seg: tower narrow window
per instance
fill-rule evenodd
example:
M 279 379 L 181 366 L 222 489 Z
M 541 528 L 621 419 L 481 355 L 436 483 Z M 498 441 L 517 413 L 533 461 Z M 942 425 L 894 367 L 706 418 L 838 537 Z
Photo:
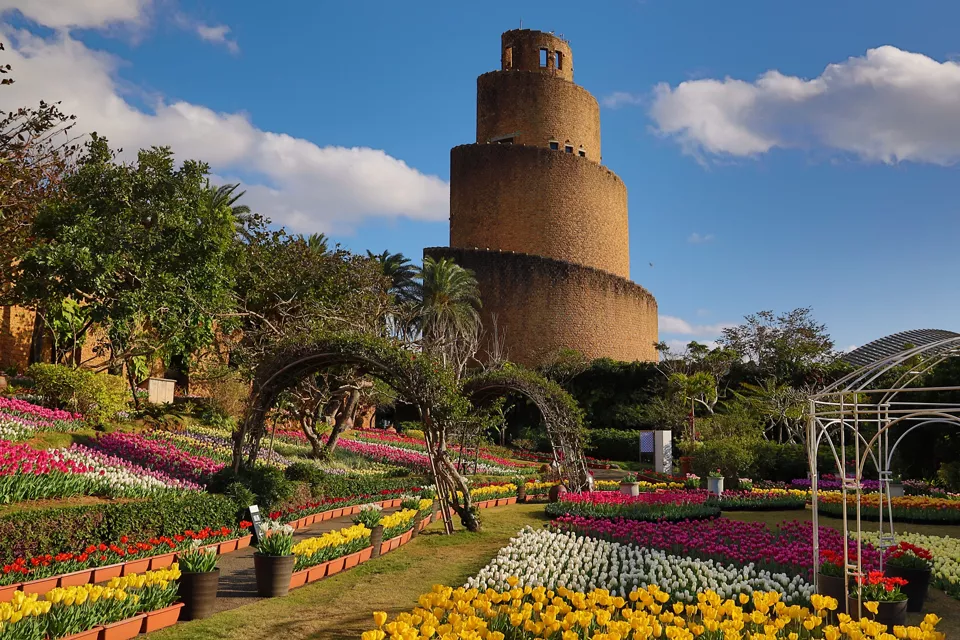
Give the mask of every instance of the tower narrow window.
M 503 65 L 504 69 L 511 69 L 513 66 L 513 54 L 512 47 L 505 47 L 504 54 Z
M 539 62 L 541 68 L 546 68 L 548 63 L 548 51 L 546 48 L 542 48 L 539 50 L 540 58 L 540 64 Z
M 586 156 L 586 152 L 584 148 L 581 147 L 578 152 L 580 157 L 584 157 Z
M 565 145 L 565 152 L 571 154 L 573 153 L 574 149 L 572 145 Z
M 555 68 L 558 70 L 562 69 L 563 60 L 563 56 L 562 52 L 556 50 L 555 55 Z
M 552 141 L 549 141 L 549 148 L 552 150 L 559 150 L 559 142 L 554 140 L 550 140 Z

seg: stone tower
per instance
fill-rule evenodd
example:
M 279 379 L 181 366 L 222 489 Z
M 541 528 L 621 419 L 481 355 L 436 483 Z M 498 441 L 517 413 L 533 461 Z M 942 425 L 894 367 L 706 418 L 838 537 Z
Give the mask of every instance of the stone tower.
M 593 95 L 573 82 L 573 58 L 569 43 L 549 33 L 520 29 L 501 34 L 501 69 L 478 76 L 476 142 L 451 149 L 450 248 L 426 248 L 425 255 L 450 258 L 476 275 L 480 287 L 486 336 L 492 336 L 494 320 L 510 361 L 538 365 L 563 348 L 574 348 L 591 358 L 606 357 L 626 361 L 657 359 L 657 302 L 649 292 L 629 280 L 627 192 L 618 175 L 601 165 L 599 106 Z

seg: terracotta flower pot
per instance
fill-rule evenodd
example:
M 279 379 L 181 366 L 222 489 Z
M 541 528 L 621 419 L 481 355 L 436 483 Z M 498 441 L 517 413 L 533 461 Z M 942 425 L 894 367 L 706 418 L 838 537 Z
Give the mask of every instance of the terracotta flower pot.
M 340 518 L 343 514 L 344 509 L 340 508 L 341 509 L 336 509 L 332 511 L 331 518 L 332 519 Z
M 98 640 L 103 630 L 103 626 L 96 626 L 89 630 L 65 636 L 60 640 Z
M 550 502 L 557 502 L 561 496 L 567 493 L 566 487 L 562 485 L 554 485 L 550 487 L 548 494 L 548 498 Z
M 150 560 L 149 570 L 157 570 L 169 567 L 173 563 L 176 553 L 169 553 L 152 557 Z
M 21 583 L 15 583 L 10 585 L 0 586 L 0 603 L 5 602 L 9 602 L 12 598 L 14 593 L 20 589 Z
M 401 540 L 399 544 L 405 544 L 409 542 L 412 536 L 412 532 L 411 531 L 407 531 L 400 535 Z
M 42 595 L 56 587 L 59 581 L 59 577 L 55 576 L 53 577 L 40 579 L 26 582 L 21 585 L 21 590 L 27 594 L 36 593 Z
M 150 558 L 141 559 L 127 562 L 123 565 L 123 571 L 122 575 L 125 576 L 133 574 L 138 574 L 148 570 L 150 563 Z
M 285 596 L 289 591 L 291 578 L 296 559 L 295 555 L 291 554 L 287 556 L 268 556 L 255 553 L 254 557 L 255 571 L 258 594 L 262 597 L 278 597 Z
M 360 563 L 364 562 L 371 559 L 372 555 L 373 547 L 368 547 L 363 549 L 359 552 L 360 558 Z
M 312 567 L 307 570 L 307 582 L 312 583 L 324 578 L 328 573 L 330 562 L 328 561 L 316 566 Z
M 509 505 L 515 504 L 518 502 L 518 498 L 519 497 L 515 496 L 514 497 L 510 497 L 506 499 L 506 504 Z
M 908 602 L 906 599 L 900 601 L 888 602 L 878 602 L 878 610 L 876 614 L 873 614 L 864 607 L 859 607 L 857 597 L 853 596 L 848 600 L 847 607 L 847 613 L 855 620 L 859 620 L 861 617 L 874 620 L 879 623 L 884 624 L 891 628 L 896 625 L 906 625 L 907 606 Z
M 344 557 L 344 569 L 351 569 L 359 564 L 359 553 L 352 553 Z
M 184 606 L 180 617 L 185 620 L 204 619 L 213 613 L 217 596 L 220 573 L 220 569 L 218 568 L 211 572 L 182 572 L 178 582 L 178 589 L 179 597 Z
M 249 547 L 252 541 L 252 534 L 243 536 L 237 540 L 237 548 L 240 549 Z
M 892 577 L 899 577 L 907 580 L 907 585 L 901 587 L 901 591 L 908 596 L 907 612 L 921 612 L 926 599 L 931 576 L 931 569 L 922 570 L 897 567 L 889 565 L 885 567 L 885 575 Z
M 837 608 L 835 614 L 845 613 L 847 601 L 844 586 L 844 578 L 839 576 L 831 576 L 820 573 L 818 576 L 819 589 L 818 590 L 821 595 L 831 597 L 837 599 Z
M 180 602 L 172 605 L 168 607 L 147 613 L 142 625 L 141 632 L 148 633 L 172 626 L 176 624 L 181 615 L 181 612 L 184 607 L 184 603 Z
M 104 626 L 101 636 L 101 640 L 131 640 L 136 637 L 140 632 L 147 614 L 140 614 L 131 618 L 110 624 Z
M 67 587 L 84 585 L 91 582 L 93 575 L 93 569 L 88 569 L 66 574 L 59 577 L 58 587 Z
M 93 582 L 96 583 L 107 581 L 115 577 L 120 577 L 124 566 L 123 562 L 116 564 L 94 568 Z
M 238 549 L 238 542 L 236 539 L 220 542 L 218 552 L 220 554 L 225 554 L 230 553 Z
M 302 586 L 308 582 L 309 572 L 308 568 L 300 571 L 296 571 L 291 575 L 290 588 L 291 590 Z
M 327 568 L 326 575 L 331 576 L 342 571 L 346 560 L 342 557 L 332 560 L 328 562 Z

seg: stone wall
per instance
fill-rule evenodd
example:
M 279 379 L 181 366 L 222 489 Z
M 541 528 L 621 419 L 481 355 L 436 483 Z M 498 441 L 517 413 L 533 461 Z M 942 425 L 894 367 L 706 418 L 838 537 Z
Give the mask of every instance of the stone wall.
M 550 33 L 526 29 L 519 29 L 504 32 L 501 37 L 501 69 L 512 69 L 524 71 L 534 71 L 559 77 L 569 81 L 573 81 L 573 61 L 571 48 L 566 41 Z M 541 49 L 546 51 L 546 60 L 542 59 Z M 557 53 L 560 54 L 558 66 Z
M 513 145 L 486 144 L 456 146 L 451 152 L 451 246 L 521 252 L 572 262 L 604 270 L 625 278 L 629 278 L 629 258 L 627 192 L 621 180 L 611 171 L 589 159 L 543 148 Z
M 624 361 L 656 361 L 657 353 L 654 344 L 658 338 L 657 304 L 653 296 L 642 287 L 628 280 L 600 270 L 581 266 L 574 263 L 519 253 L 456 248 L 437 247 L 425 249 L 425 254 L 437 259 L 447 258 L 474 272 L 480 286 L 484 325 L 489 339 L 495 317 L 498 332 L 505 343 L 507 357 L 512 361 L 535 367 L 564 347 L 576 349 L 590 358 L 607 357 Z
M 562 152 L 568 145 L 576 156 L 582 151 L 588 159 L 599 163 L 601 154 L 600 114 L 597 100 L 587 91 L 574 83 L 554 76 L 524 71 L 495 71 L 479 76 L 477 84 L 477 143 L 481 144 L 511 135 L 513 143 L 549 148 L 550 142 L 554 141 Z
M 28 365 L 35 313 L 25 308 L 14 306 L 0 307 L 0 369 L 15 367 L 22 372 Z

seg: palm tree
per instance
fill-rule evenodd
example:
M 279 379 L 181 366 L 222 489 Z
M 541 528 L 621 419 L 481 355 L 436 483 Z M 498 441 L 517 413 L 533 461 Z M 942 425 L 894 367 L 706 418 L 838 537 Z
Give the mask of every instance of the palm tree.
M 300 237 L 306 244 L 308 248 L 322 255 L 328 252 L 329 248 L 328 244 L 329 240 L 323 233 L 313 233 L 307 236 L 300 235 Z
M 253 213 L 249 206 L 242 204 L 235 204 L 245 195 L 245 191 L 234 194 L 241 184 L 213 186 L 208 183 L 207 190 L 208 205 L 213 209 L 218 209 L 222 208 L 229 209 L 234 219 L 235 230 L 237 235 L 246 237 L 246 228 L 253 219 Z
M 419 280 L 414 286 L 414 305 L 425 349 L 435 351 L 446 363 L 449 357 L 456 361 L 465 353 L 460 347 L 478 341 L 480 329 L 479 310 L 481 306 L 479 287 L 472 271 L 464 269 L 451 260 L 445 259 L 435 260 L 428 255 L 417 273 Z M 461 368 L 465 365 L 464 361 L 454 363 Z
M 378 261 L 383 275 L 391 281 L 389 292 L 400 305 L 410 302 L 414 297 L 415 281 L 418 272 L 416 267 L 401 253 L 390 254 L 388 250 L 376 255 L 367 249 L 367 255 L 369 259 Z

